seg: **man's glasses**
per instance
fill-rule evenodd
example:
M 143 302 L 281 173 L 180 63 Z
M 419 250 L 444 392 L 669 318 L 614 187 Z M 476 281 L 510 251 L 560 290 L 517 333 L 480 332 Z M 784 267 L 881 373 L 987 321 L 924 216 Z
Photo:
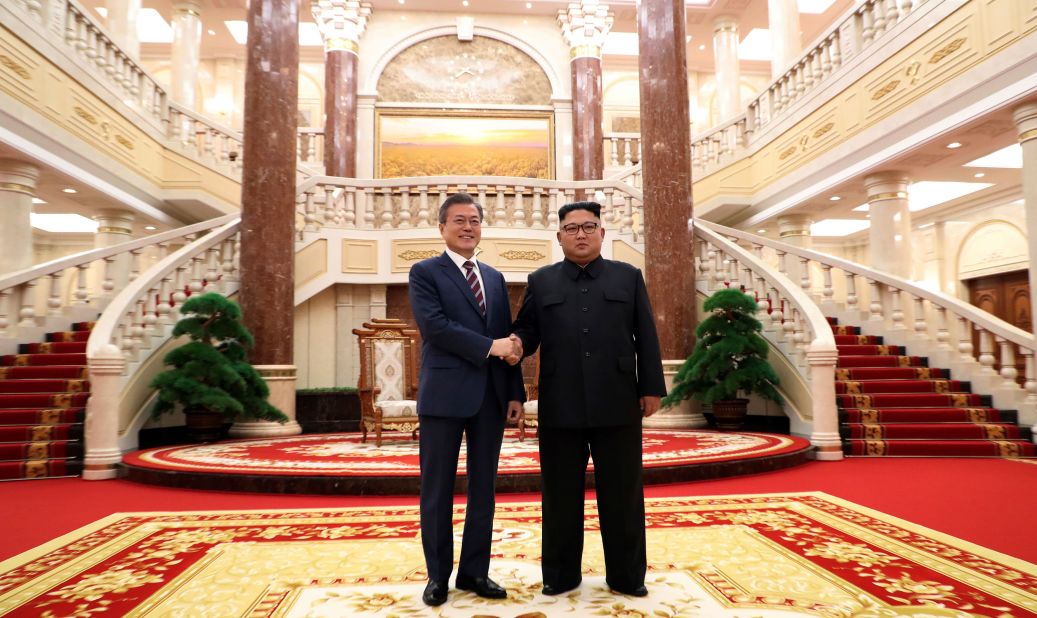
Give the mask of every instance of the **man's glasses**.
M 582 224 L 577 224 L 573 223 L 562 226 L 560 230 L 569 235 L 576 235 L 581 228 L 585 235 L 592 235 L 599 229 L 600 225 L 595 222 L 586 222 Z

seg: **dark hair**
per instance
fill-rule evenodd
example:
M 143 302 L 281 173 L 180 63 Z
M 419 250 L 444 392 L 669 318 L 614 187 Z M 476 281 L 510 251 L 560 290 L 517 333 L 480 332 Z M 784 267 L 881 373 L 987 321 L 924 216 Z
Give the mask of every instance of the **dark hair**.
M 456 204 L 471 204 L 475 206 L 479 214 L 480 222 L 484 217 L 483 209 L 480 204 L 476 202 L 472 196 L 464 192 L 458 192 L 448 197 L 440 207 L 438 215 L 438 220 L 440 224 L 446 224 L 449 207 Z
M 577 210 L 584 210 L 590 212 L 596 217 L 600 219 L 601 215 L 601 206 L 599 203 L 591 201 L 582 201 L 565 204 L 557 211 L 560 224 L 570 212 Z

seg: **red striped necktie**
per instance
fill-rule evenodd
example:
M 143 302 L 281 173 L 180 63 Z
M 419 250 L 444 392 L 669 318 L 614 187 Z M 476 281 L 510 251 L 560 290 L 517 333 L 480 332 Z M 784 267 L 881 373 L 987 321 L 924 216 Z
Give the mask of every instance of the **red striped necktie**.
M 475 264 L 471 261 L 465 261 L 462 265 L 466 272 L 466 279 L 471 289 L 481 311 L 484 316 L 486 312 L 486 306 L 483 292 L 477 275 L 474 269 Z

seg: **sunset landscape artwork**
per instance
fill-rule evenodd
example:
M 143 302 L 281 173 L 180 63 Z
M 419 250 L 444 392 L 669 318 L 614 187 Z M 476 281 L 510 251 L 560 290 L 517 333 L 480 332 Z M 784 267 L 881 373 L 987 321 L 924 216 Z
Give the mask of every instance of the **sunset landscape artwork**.
M 423 116 L 380 115 L 379 176 L 383 178 L 448 175 L 525 177 L 546 179 L 552 177 L 551 152 L 551 120 L 546 117 Z

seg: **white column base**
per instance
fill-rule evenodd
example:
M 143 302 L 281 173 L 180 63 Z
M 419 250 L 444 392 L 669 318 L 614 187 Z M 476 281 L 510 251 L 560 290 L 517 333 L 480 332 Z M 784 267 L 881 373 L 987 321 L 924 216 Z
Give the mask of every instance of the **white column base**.
M 256 369 L 267 383 L 270 391 L 269 402 L 283 412 L 289 419 L 285 424 L 259 420 L 236 420 L 229 431 L 229 436 L 233 438 L 269 437 L 299 435 L 303 430 L 296 420 L 295 398 L 296 382 L 296 367 L 292 365 L 256 365 Z
M 707 427 L 709 422 L 701 413 L 697 404 L 690 400 L 684 400 L 678 405 L 660 409 L 656 414 L 643 420 L 643 427 L 662 429 L 691 429 Z M 667 390 L 672 388 L 674 379 L 678 370 L 684 362 L 683 360 L 663 360 L 664 377 Z

